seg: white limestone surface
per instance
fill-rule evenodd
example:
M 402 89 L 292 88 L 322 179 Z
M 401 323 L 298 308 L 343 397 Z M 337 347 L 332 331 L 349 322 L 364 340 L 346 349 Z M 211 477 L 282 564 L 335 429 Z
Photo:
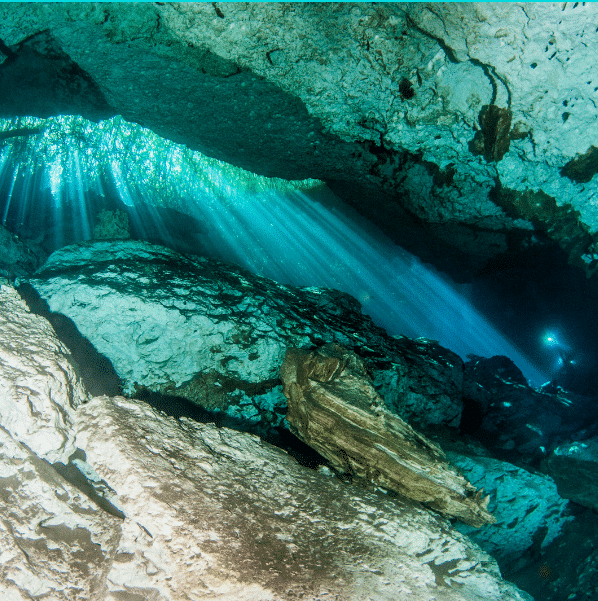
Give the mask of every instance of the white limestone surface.
M 115 492 L 126 516 L 119 545 L 107 576 L 108 599 L 119 599 L 131 592 L 149 599 L 214 599 L 280 601 L 293 598 L 316 599 L 395 601 L 405 596 L 418 601 L 531 600 L 513 586 L 501 580 L 495 563 L 469 540 L 451 529 L 446 521 L 414 505 L 347 485 L 298 464 L 284 452 L 247 434 L 208 424 L 170 418 L 133 399 L 98 397 L 78 410 L 76 444 L 85 450 L 89 462 Z
M 50 465 L 13 437 L 4 427 L 0 427 L 0 600 L 5 601 L 30 601 L 34 599 L 53 601 L 100 601 L 106 598 L 105 584 L 106 574 L 114 555 L 121 532 L 120 520 L 102 511 L 82 493 L 60 476 Z
M 558 206 L 569 202 L 581 215 L 581 219 L 592 233 L 598 231 L 598 180 L 595 176 L 588 184 L 576 184 L 558 173 L 568 161 L 585 152 L 593 145 L 598 147 L 598 75 L 595 68 L 598 45 L 595 29 L 598 7 L 595 3 L 491 3 L 476 3 L 414 4 L 405 10 L 420 28 L 449 47 L 458 63 L 476 64 L 485 69 L 486 77 L 496 89 L 496 105 L 509 107 L 513 112 L 512 124 L 520 131 L 529 133 L 529 137 L 512 143 L 511 151 L 495 167 L 503 185 L 514 190 L 541 190 L 556 199 Z
M 43 318 L 31 313 L 14 288 L 2 284 L 0 292 L 0 425 L 17 441 L 24 444 L 37 455 L 52 462 L 67 457 L 73 450 L 70 429 L 75 408 L 88 399 L 75 370 L 69 352 L 57 338 L 49 322 Z

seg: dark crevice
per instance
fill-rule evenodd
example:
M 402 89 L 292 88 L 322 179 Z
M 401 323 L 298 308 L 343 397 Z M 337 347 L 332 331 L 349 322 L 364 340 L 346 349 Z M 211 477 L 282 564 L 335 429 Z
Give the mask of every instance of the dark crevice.
M 122 395 L 122 384 L 109 359 L 97 351 L 93 345 L 81 334 L 72 320 L 62 314 L 51 312 L 48 304 L 30 284 L 25 282 L 20 284 L 16 289 L 28 306 L 31 312 L 48 320 L 53 327 L 56 334 L 63 344 L 69 349 L 76 364 L 75 368 L 87 391 L 93 396 L 105 395 L 112 396 Z
M 0 46 L 0 51 L 8 57 L 0 67 L 0 114 L 9 118 L 16 116 L 30 116 L 47 117 L 62 113 L 78 113 L 92 120 L 110 117 L 114 114 L 99 87 L 90 75 L 86 72 L 65 53 L 48 31 L 42 31 L 35 34 L 22 41 L 15 50 Z
M 460 62 L 456 57 L 454 52 L 446 43 L 442 38 L 435 36 L 428 31 L 421 28 L 417 25 L 409 15 L 406 15 L 406 20 L 410 28 L 414 29 L 424 36 L 433 40 L 439 45 L 446 55 L 449 61 L 456 64 Z M 426 8 L 442 21 L 438 14 L 433 11 L 428 5 Z
M 475 434 L 481 427 L 483 420 L 483 411 L 481 405 L 476 401 L 464 396 L 463 399 L 463 407 L 459 426 L 459 430 L 462 435 Z
M 598 148 L 592 145 L 584 154 L 577 155 L 574 159 L 571 160 L 561 169 L 560 174 L 565 177 L 576 183 L 588 183 L 598 172 Z M 565 114 L 567 117 L 571 114 L 567 112 L 563 114 L 563 121 L 566 122 Z
M 6 58 L 3 63 L 0 64 L 4 65 L 8 64 L 16 58 L 16 54 L 0 39 L 0 53 L 3 54 Z
M 194 403 L 185 397 L 160 393 L 143 387 L 138 387 L 135 395 L 136 399 L 145 402 L 154 408 L 168 415 L 177 419 L 185 417 L 201 423 L 210 423 L 219 428 L 224 427 L 237 431 L 256 435 L 264 441 L 284 450 L 302 465 L 314 469 L 321 465 L 329 465 L 327 460 L 285 428 L 272 428 L 266 433 L 258 429 L 254 423 L 249 420 L 231 416 L 222 411 L 214 410 L 208 410 Z
M 105 481 L 99 479 L 97 482 L 91 481 L 85 473 L 76 465 L 80 462 L 86 462 L 86 456 L 84 450 L 78 449 L 69 457 L 68 463 L 55 462 L 52 466 L 61 476 L 91 500 L 96 505 L 109 514 L 124 520 L 126 516 L 123 512 L 114 505 L 109 499 L 109 495 L 117 496 Z

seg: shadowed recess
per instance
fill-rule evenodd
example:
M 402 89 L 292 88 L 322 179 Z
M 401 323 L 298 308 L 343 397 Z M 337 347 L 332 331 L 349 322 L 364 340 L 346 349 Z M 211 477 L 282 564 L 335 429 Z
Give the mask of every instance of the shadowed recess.
M 122 388 L 121 381 L 108 358 L 97 351 L 90 341 L 83 337 L 72 320 L 62 314 L 51 312 L 47 302 L 39 296 L 38 292 L 29 283 L 22 283 L 17 290 L 32 312 L 45 318 L 51 323 L 58 337 L 70 351 L 77 364 L 79 374 L 87 390 L 92 396 L 103 395 L 113 396 L 122 395 Z

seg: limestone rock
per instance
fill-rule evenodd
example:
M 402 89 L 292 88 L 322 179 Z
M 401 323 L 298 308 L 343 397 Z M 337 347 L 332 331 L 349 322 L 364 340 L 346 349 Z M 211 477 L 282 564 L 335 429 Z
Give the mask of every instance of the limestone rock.
M 581 505 L 598 511 L 598 439 L 597 437 L 562 445 L 556 448 L 546 460 L 546 468 L 549 474 L 554 478 L 560 495 Z
M 421 502 L 447 516 L 455 517 L 475 527 L 495 521 L 486 509 L 489 501 L 447 463 L 443 451 L 387 410 L 369 382 L 363 365 L 356 355 L 337 345 L 327 345 L 315 352 L 290 348 L 281 367 L 281 377 L 289 406 L 287 417 L 294 433 L 328 459 L 338 471 L 359 477 L 400 493 L 404 496 Z
M 0 379 L 0 427 L 37 455 L 49 461 L 57 461 L 73 452 L 70 429 L 75 408 L 87 400 L 87 396 L 77 376 L 68 351 L 56 337 L 49 323 L 42 318 L 31 313 L 14 288 L 1 284 L 0 289 Z
M 101 511 L 82 493 L 59 475 L 49 463 L 40 458 L 3 426 L 0 431 L 0 597 L 7 601 L 43 598 L 63 601 L 98 601 L 106 598 L 106 575 L 121 536 L 121 520 Z
M 208 3 L 80 3 L 7 4 L 0 9 L 0 38 L 3 42 L 2 110 L 5 114 L 75 112 L 95 118 L 118 113 L 165 136 L 256 172 L 288 178 L 316 177 L 327 181 L 346 199 L 425 259 L 458 271 L 458 262 L 478 267 L 495 254 L 517 248 L 516 238 L 533 245 L 532 217 L 523 205 L 505 212 L 499 193 L 523 195 L 541 190 L 559 206 L 571 206 L 580 215 L 577 231 L 591 234 L 582 247 L 569 250 L 577 260 L 596 266 L 594 247 L 598 221 L 595 205 L 596 176 L 585 185 L 561 174 L 561 168 L 595 147 L 598 129 L 594 115 L 595 76 L 594 71 L 596 6 L 592 3 L 390 3 L 386 4 L 228 3 L 222 7 Z M 484 106 L 494 106 L 510 116 L 495 128 L 478 123 Z M 492 163 L 471 154 L 469 145 L 480 129 L 485 130 L 483 144 L 488 156 L 503 159 Z M 543 232 L 567 247 L 569 234 L 552 222 Z M 37 78 L 23 78 L 24 72 L 42 74 Z M 584 179 L 594 174 L 594 167 L 584 170 Z
M 110 358 L 127 391 L 132 393 L 137 385 L 181 395 L 209 398 L 213 387 L 241 388 L 246 385 L 270 381 L 269 389 L 278 383 L 278 370 L 287 344 L 292 341 L 307 345 L 322 336 L 348 343 L 352 323 L 338 327 L 345 313 L 367 325 L 379 336 L 383 333 L 357 311 L 357 301 L 341 293 L 319 289 L 297 290 L 251 274 L 236 266 L 195 256 L 183 256 L 167 248 L 143 242 L 127 241 L 98 241 L 70 246 L 56 251 L 30 282 L 49 304 L 51 310 L 68 316 L 100 352 Z M 310 321 L 316 321 L 321 326 L 317 331 Z
M 407 501 L 390 501 L 386 495 L 367 492 L 303 467 L 285 453 L 248 434 L 188 420 L 171 418 L 139 401 L 122 398 L 96 397 L 73 408 L 72 399 L 56 386 L 54 361 L 70 378 L 68 356 L 44 321 L 28 312 L 13 290 L 2 286 L 2 333 L 11 333 L 12 349 L 27 369 L 23 382 L 45 383 L 56 404 L 39 403 L 30 387 L 8 388 L 10 395 L 2 397 L 0 437 L 0 597 L 12 601 L 39 598 L 74 601 L 111 601 L 121 599 L 281 601 L 299 597 L 315 601 L 326 595 L 341 601 L 360 601 L 365 598 L 396 600 L 405 594 L 416 601 L 531 601 L 529 596 L 501 579 L 496 563 L 465 537 L 450 529 L 448 523 Z M 47 427 L 23 443 L 20 423 L 3 420 L 8 409 L 28 403 L 32 410 Z M 68 461 L 64 456 L 44 460 L 51 455 L 40 441 L 61 439 L 66 427 L 74 450 L 67 463 L 79 468 L 80 478 L 59 467 Z M 11 345 L 4 339 L 0 376 L 4 386 L 14 376 L 17 356 L 6 351 Z M 111 502 L 119 508 L 119 517 L 88 490 L 100 486 L 111 492 Z M 31 337 L 27 346 L 21 338 L 26 329 Z M 61 420 L 54 411 L 64 411 Z
M 497 559 L 502 570 L 511 573 L 525 563 L 525 552 L 532 547 L 543 550 L 559 536 L 564 526 L 572 517 L 567 515 L 568 502 L 560 495 L 554 482 L 549 476 L 539 473 L 532 473 L 514 465 L 490 457 L 468 456 L 448 451 L 447 456 L 451 463 L 457 466 L 473 485 L 484 488 L 491 498 L 488 508 L 496 519 L 496 523 L 491 526 L 485 526 L 477 530 L 461 525 L 456 526 L 458 530 L 467 534 L 487 552 Z
M 0 287 L 0 382 L 2 386 L 0 445 L 0 596 L 8 601 L 36 598 L 75 601 L 113 601 L 117 599 L 281 601 L 299 597 L 314 601 L 326 595 L 339 601 L 361 601 L 366 598 L 393 601 L 406 595 L 415 601 L 531 601 L 530 597 L 502 579 L 495 562 L 468 539 L 451 528 L 447 521 L 410 502 L 363 490 L 299 465 L 284 452 L 248 434 L 182 418 L 177 420 L 133 399 L 101 397 L 88 400 L 73 370 L 67 350 L 58 343 L 48 323 L 28 310 L 13 288 Z
M 525 595 L 498 579 L 492 561 L 462 536 L 452 533 L 443 521 L 405 501 L 396 503 L 383 494 L 370 493 L 300 466 L 286 454 L 250 435 L 189 420 L 173 420 L 132 399 L 99 397 L 78 409 L 77 445 L 85 450 L 88 462 L 114 490 L 126 516 L 122 526 L 122 535 L 106 577 L 106 586 L 113 599 L 127 592 L 160 599 L 178 599 L 191 590 L 197 599 L 285 600 L 298 595 L 314 600 L 326 594 L 339 600 L 396 599 L 405 594 L 416 600 L 528 599 Z
M 389 353 L 391 359 L 390 366 L 381 360 L 373 363 L 373 384 L 377 392 L 383 399 L 388 409 L 412 425 L 424 430 L 438 426 L 458 427 L 461 419 L 463 407 L 463 362 L 459 356 L 429 339 L 420 338 L 413 340 L 401 335 L 393 340 L 393 354 Z
M 390 338 L 366 316 L 362 315 L 356 299 L 334 290 L 284 286 L 225 263 L 192 256 L 184 256 L 163 247 L 139 241 L 121 241 L 98 241 L 69 246 L 56 251 L 29 282 L 49 305 L 50 310 L 68 317 L 101 354 L 110 359 L 128 394 L 141 394 L 145 389 L 165 395 L 183 397 L 209 410 L 220 410 L 250 420 L 258 430 L 282 426 L 286 401 L 279 388 L 278 370 L 288 346 L 313 347 L 335 341 L 366 356 L 377 386 L 388 407 L 405 419 L 421 425 L 458 425 L 462 407 L 462 359 L 431 341 Z

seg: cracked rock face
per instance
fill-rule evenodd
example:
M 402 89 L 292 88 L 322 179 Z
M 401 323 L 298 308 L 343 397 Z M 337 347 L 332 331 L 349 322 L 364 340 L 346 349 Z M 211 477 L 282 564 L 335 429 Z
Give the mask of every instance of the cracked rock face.
M 78 378 L 70 355 L 64 346 L 57 338 L 49 323 L 44 319 L 32 314 L 14 289 L 0 284 L 0 339 L 0 361 L 2 368 L 0 375 L 0 428 L 5 432 L 9 432 L 28 450 L 49 461 L 57 461 L 73 452 L 70 429 L 75 408 L 87 400 L 87 394 Z
M 597 49 L 594 27 L 597 7 L 592 3 L 427 3 L 357 4 L 267 3 L 41 4 L 3 6 L 0 10 L 0 82 L 7 91 L 0 105 L 2 114 L 72 112 L 98 118 L 116 113 L 151 128 L 164 136 L 256 172 L 288 178 L 318 177 L 421 257 L 458 275 L 483 266 L 489 258 L 533 244 L 538 232 L 558 243 L 573 262 L 592 274 L 598 266 L 598 214 L 591 200 L 596 193 L 595 149 L 598 130 L 594 116 L 598 85 L 592 65 Z
M 70 357 L 43 319 L 30 313 L 11 287 L 1 286 L 2 316 L 11 315 L 0 329 L 0 379 L 10 394 L 0 396 L 0 557 L 0 596 L 10 601 L 39 598 L 79 601 L 218 599 L 278 601 L 299 597 L 314 601 L 325 595 L 338 601 L 409 598 L 418 601 L 530 601 L 530 597 L 502 579 L 494 561 L 441 518 L 407 502 L 347 485 L 322 473 L 304 468 L 282 451 L 249 434 L 183 419 L 173 419 L 137 400 L 107 396 L 88 399 L 69 363 Z M 35 446 L 29 435 L 37 430 L 39 440 L 70 440 L 69 452 L 51 454 L 47 445 Z M 21 416 L 18 423 L 4 419 L 8 411 L 21 405 L 36 409 Z M 26 386 L 9 388 L 18 366 Z M 115 511 L 109 511 L 97 497 L 108 494 Z M 63 468 L 66 464 L 79 470 L 79 478 Z M 41 401 L 45 393 L 52 396 L 53 404 Z M 57 380 L 72 393 L 62 395 Z M 30 335 L 26 345 L 18 332 Z
M 9 601 L 36 598 L 79 600 L 104 599 L 105 581 L 113 553 L 120 537 L 120 520 L 102 511 L 75 487 L 61 477 L 52 467 L 18 439 L 18 435 L 0 427 L 0 553 L 2 560 L 0 567 L 0 595 Z
M 51 258 L 30 282 L 49 304 L 51 311 L 60 312 L 72 319 L 84 335 L 109 357 L 129 393 L 141 385 L 166 392 L 206 394 L 206 378 L 211 378 L 217 386 L 241 388 L 262 383 L 267 389 L 278 383 L 278 370 L 287 344 L 293 341 L 302 345 L 317 344 L 323 337 L 348 343 L 354 334 L 353 326 L 359 325 L 381 339 L 383 332 L 359 313 L 357 301 L 345 294 L 325 289 L 295 289 L 251 274 L 233 265 L 198 257 L 186 257 L 164 247 L 136 241 L 97 241 L 67 247 L 53 253 Z

